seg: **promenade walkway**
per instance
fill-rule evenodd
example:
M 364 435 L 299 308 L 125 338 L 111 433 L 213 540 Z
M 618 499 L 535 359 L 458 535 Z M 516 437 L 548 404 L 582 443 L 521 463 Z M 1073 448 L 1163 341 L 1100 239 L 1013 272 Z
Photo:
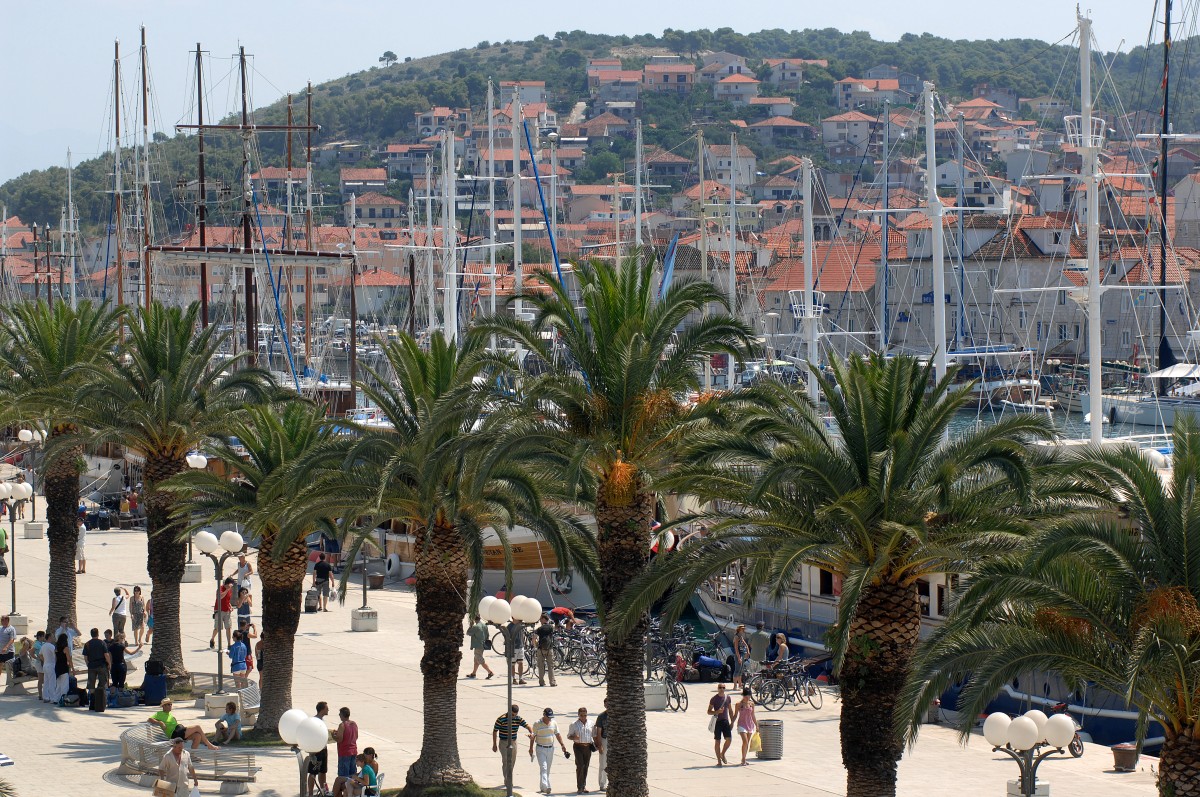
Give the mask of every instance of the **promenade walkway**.
M 329 701 L 332 721 L 341 705 L 349 707 L 361 730 L 359 746 L 372 745 L 379 751 L 387 788 L 402 786 L 406 768 L 419 752 L 421 727 L 420 656 L 412 592 L 395 586 L 370 593 L 370 605 L 380 611 L 380 632 L 361 634 L 349 632 L 349 609 L 361 604 L 361 591 L 352 591 L 345 606 L 328 613 L 302 616 L 295 644 L 294 704 L 311 712 L 317 700 Z M 810 797 L 844 794 L 837 727 L 839 705 L 828 696 L 822 711 L 791 707 L 773 715 L 760 709 L 760 716 L 784 719 L 784 759 L 779 761 L 755 761 L 746 767 L 715 768 L 704 708 L 714 685 L 689 686 L 691 708 L 686 714 L 652 712 L 648 717 L 652 794 L 656 797 L 773 794 Z M 0 695 L 0 752 L 16 762 L 0 772 L 25 797 L 43 794 L 149 794 L 117 774 L 120 730 L 147 719 L 149 708 L 111 709 L 102 714 L 48 706 L 29 697 Z M 1001 796 L 1017 768 L 1008 758 L 992 753 L 980 736 L 961 747 L 951 729 L 927 725 L 914 751 L 905 756 L 900 768 L 900 794 L 910 797 Z M 108 627 L 107 611 L 114 586 L 139 584 L 148 592 L 143 533 L 93 530 L 87 539 L 88 573 L 79 578 L 79 628 Z M 1083 758 L 1044 762 L 1040 773 L 1057 797 L 1148 797 L 1155 794 L 1152 760 L 1144 758 L 1138 773 L 1113 773 L 1111 753 L 1103 747 L 1089 746 Z M 490 733 L 494 718 L 505 710 L 505 684 L 500 676 L 490 680 L 465 680 L 460 683 L 458 710 L 459 741 L 464 765 L 482 786 L 500 784 L 499 758 L 491 752 Z M 203 560 L 203 582 L 182 585 L 184 648 L 189 668 L 212 672 L 216 654 L 207 647 L 214 584 L 210 562 Z M 580 705 L 595 715 L 602 707 L 603 689 L 589 689 L 576 677 L 564 673 L 557 687 L 514 686 L 523 715 L 531 722 L 548 705 L 560 716 L 562 734 Z M 19 609 L 32 618 L 31 629 L 45 620 L 47 541 L 20 539 L 20 522 L 16 544 Z M 298 778 L 295 760 L 284 747 L 258 750 L 263 771 L 250 794 L 274 797 L 297 794 Z M 527 797 L 537 792 L 537 768 L 522 754 L 516 763 L 516 789 Z M 556 760 L 553 781 L 555 793 L 574 793 L 574 761 Z M 178 701 L 176 712 L 183 722 L 211 724 L 188 701 Z M 9 607 L 9 581 L 0 578 L 0 606 Z M 141 683 L 142 654 L 130 682 Z M 500 674 L 503 659 L 490 653 L 493 668 Z M 209 783 L 201 791 L 215 793 L 216 785 Z M 596 789 L 594 768 L 588 784 Z

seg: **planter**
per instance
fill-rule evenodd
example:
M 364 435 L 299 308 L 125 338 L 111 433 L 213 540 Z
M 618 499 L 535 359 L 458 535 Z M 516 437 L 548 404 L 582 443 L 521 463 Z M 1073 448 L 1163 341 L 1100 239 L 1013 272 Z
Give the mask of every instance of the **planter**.
M 1139 754 L 1136 746 L 1132 744 L 1127 743 L 1111 746 L 1114 758 L 1114 769 L 1121 772 L 1132 772 L 1136 770 Z

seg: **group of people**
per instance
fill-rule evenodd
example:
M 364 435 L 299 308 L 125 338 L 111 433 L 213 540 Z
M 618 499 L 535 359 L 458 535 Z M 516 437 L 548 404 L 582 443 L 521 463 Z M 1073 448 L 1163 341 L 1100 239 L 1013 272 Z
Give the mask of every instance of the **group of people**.
M 254 571 L 245 554 L 238 554 L 237 572 L 222 581 L 213 605 L 213 627 L 208 647 L 215 648 L 223 632 L 230 643 L 224 652 L 230 659 L 230 671 L 243 687 L 258 664 L 261 683 L 262 661 L 262 641 L 252 617 L 253 605 L 250 577 Z M 233 631 L 233 618 L 236 614 L 237 628 Z
M 741 742 L 741 756 L 740 765 L 747 765 L 747 755 L 750 751 L 751 741 L 758 728 L 755 712 L 755 705 L 749 687 L 743 687 L 740 700 L 735 704 L 726 692 L 726 684 L 720 683 L 716 694 L 710 699 L 707 714 L 710 718 L 710 728 L 714 734 L 714 750 L 718 767 L 725 766 L 730 764 L 726 756 L 732 742 L 732 731 L 736 726 Z
M 545 686 L 548 680 L 551 687 L 557 686 L 554 668 L 553 640 L 556 633 L 560 628 L 587 624 L 582 620 L 577 619 L 569 609 L 553 618 L 550 613 L 542 613 L 538 624 L 533 630 L 529 640 L 535 645 L 534 660 L 539 686 Z M 465 677 L 469 679 L 475 679 L 481 667 L 487 674 L 486 679 L 491 679 L 495 674 L 484 658 L 484 654 L 491 646 L 489 640 L 489 626 L 477 615 L 473 615 L 467 631 L 473 662 L 472 670 Z M 514 669 L 514 684 L 526 685 L 526 657 L 525 650 L 527 638 L 525 625 L 514 620 L 504 627 L 505 644 L 511 651 Z
M 358 746 L 359 729 L 356 722 L 350 719 L 350 709 L 342 706 L 339 710 L 339 723 L 331 734 L 336 747 L 337 757 L 336 775 L 332 791 L 327 784 L 328 764 L 328 748 L 308 756 L 305 763 L 306 779 L 305 797 L 373 797 L 379 793 L 380 768 L 377 753 L 373 747 L 367 746 L 359 753 Z M 322 701 L 316 705 L 316 717 L 323 721 L 329 713 L 328 702 Z
M 555 720 L 555 711 L 548 707 L 544 709 L 541 717 L 530 726 L 519 714 L 519 705 L 512 704 L 509 711 L 497 718 L 492 730 L 493 750 L 501 755 L 503 780 L 506 789 L 512 789 L 519 732 L 523 729 L 528 735 L 530 760 L 538 762 L 539 776 L 539 793 L 548 794 L 552 792 L 551 773 L 556 747 L 560 748 L 564 757 L 569 760 L 574 754 L 577 794 L 588 793 L 587 781 L 593 752 L 598 755 L 598 784 L 600 792 L 607 790 L 607 743 L 608 703 L 606 698 L 604 711 L 594 719 L 590 719 L 587 707 L 577 709 L 577 719 L 568 726 L 567 740 L 573 743 L 569 752 Z

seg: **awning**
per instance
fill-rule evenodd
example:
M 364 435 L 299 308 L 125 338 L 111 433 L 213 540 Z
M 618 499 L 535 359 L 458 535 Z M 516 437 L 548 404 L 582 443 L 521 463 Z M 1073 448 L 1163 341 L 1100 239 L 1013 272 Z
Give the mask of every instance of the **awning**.
M 1200 379 L 1200 365 L 1182 362 L 1170 366 L 1161 370 L 1147 374 L 1145 378 L 1160 379 L 1177 379 L 1196 378 Z

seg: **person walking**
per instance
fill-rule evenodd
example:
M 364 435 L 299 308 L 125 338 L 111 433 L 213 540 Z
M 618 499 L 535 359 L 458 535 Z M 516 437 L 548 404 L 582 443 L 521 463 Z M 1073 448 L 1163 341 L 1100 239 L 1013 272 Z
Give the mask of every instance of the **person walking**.
M 484 659 L 484 654 L 488 637 L 488 626 L 477 615 L 473 615 L 472 623 L 467 632 L 469 639 L 470 647 L 473 657 L 473 670 L 465 677 L 473 679 L 477 677 L 478 670 L 481 666 L 487 673 L 487 679 L 491 679 L 494 675 L 493 671 Z
M 42 646 L 41 650 L 42 666 L 42 684 L 41 695 L 43 702 L 52 703 L 58 702 L 59 694 L 57 688 L 56 657 L 56 643 L 48 639 Z
M 506 627 L 505 631 L 508 644 L 507 654 L 511 656 L 514 667 L 515 684 L 526 685 L 524 678 L 525 658 L 524 648 L 525 642 L 525 630 L 524 625 L 512 619 Z
M 89 641 L 85 643 L 82 650 L 87 668 L 87 691 L 90 695 L 94 689 L 107 689 L 111 664 L 111 658 L 107 646 L 100 638 L 99 628 L 91 628 Z
M 571 757 L 554 721 L 554 711 L 550 708 L 545 708 L 542 717 L 534 723 L 530 740 L 530 756 L 533 761 L 535 749 L 539 768 L 539 792 L 545 794 L 551 794 L 550 774 L 554 756 L 554 744 L 556 740 L 566 758 Z
M 595 750 L 593 724 L 589 721 L 587 707 L 580 707 L 577 713 L 577 720 L 570 725 L 568 731 L 568 737 L 573 743 L 573 749 L 575 756 L 576 779 L 578 794 L 587 793 L 587 778 L 592 752 Z
M 87 531 L 88 531 L 83 519 L 79 517 L 77 525 L 76 559 L 77 567 L 76 574 L 86 574 L 86 551 L 85 547 Z M 17 504 L 22 510 L 21 515 L 23 518 L 23 501 Z
M 67 695 L 69 688 L 70 676 L 75 674 L 73 657 L 71 653 L 70 640 L 66 634 L 61 634 L 57 639 L 54 649 L 54 698 L 49 702 L 57 702 Z
M 725 756 L 732 740 L 731 723 L 731 701 L 726 692 L 726 685 L 722 682 L 718 687 L 717 695 L 710 699 L 707 711 L 708 715 L 714 718 L 711 726 L 714 734 L 714 749 L 718 768 L 728 763 Z M 724 742 L 722 747 L 722 738 Z
M 516 740 L 518 729 L 522 728 L 531 732 L 530 726 L 519 714 L 519 706 L 515 703 L 510 706 L 510 711 L 499 716 L 494 724 L 492 734 L 493 752 L 499 752 L 502 763 L 503 782 L 506 789 L 511 791 L 513 783 L 513 772 L 515 764 Z
M 129 599 L 130 595 L 129 591 L 123 587 L 114 587 L 114 596 L 111 603 L 109 613 L 111 618 L 113 634 L 119 634 L 124 633 L 125 628 L 130 609 Z
M 542 613 L 541 618 L 541 623 L 535 630 L 537 640 L 536 659 L 537 674 L 540 686 L 545 686 L 546 676 L 548 674 L 551 687 L 556 687 L 554 668 L 553 638 L 555 633 L 555 627 L 551 622 L 548 614 Z
M 745 686 L 742 690 L 742 697 L 736 705 L 734 712 L 734 722 L 741 740 L 741 758 L 740 765 L 746 766 L 751 738 L 757 729 L 757 722 L 755 714 L 755 704 L 752 698 L 750 688 Z
M 4 555 L 8 553 L 8 541 L 7 536 L 8 532 L 4 529 L 2 523 L 0 523 L 0 576 L 7 577 L 9 574 L 9 569 L 6 561 Z M 2 512 L 0 514 L 0 521 L 3 517 Z
M 604 710 L 596 717 L 593 733 L 593 741 L 596 746 L 598 757 L 598 780 L 600 792 L 607 791 L 607 774 L 606 769 L 608 745 L 607 725 L 608 721 L 608 701 L 607 697 L 603 700 Z
M 766 660 L 767 651 L 771 641 L 771 635 L 764 630 L 764 623 L 760 621 L 756 625 L 756 631 L 749 636 L 751 668 L 750 675 L 757 671 L 762 662 Z
M 313 587 L 318 593 L 318 610 L 328 612 L 328 600 L 331 590 L 331 578 L 333 567 L 326 559 L 326 553 L 320 553 L 318 560 L 314 565 L 313 576 Z
M 327 782 L 328 762 L 328 746 L 309 756 L 307 766 L 307 782 L 306 797 L 325 797 L 330 793 Z M 315 716 L 323 721 L 329 713 L 328 702 L 322 701 L 316 704 Z
M 252 585 L 250 578 L 254 571 L 253 567 L 248 561 L 245 553 L 238 554 L 237 584 L 238 587 L 250 590 Z
M 237 627 L 242 636 L 243 640 L 248 640 L 250 631 L 253 629 L 251 615 L 253 604 L 253 599 L 248 588 L 244 587 L 239 587 L 236 605 L 237 621 Z
M 111 641 L 106 642 L 110 660 L 110 674 L 112 685 L 119 689 L 126 689 L 128 666 L 124 658 L 127 652 L 125 635 L 119 632 L 114 634 Z
M 140 648 L 145 627 L 146 617 L 146 605 L 141 590 L 140 586 L 135 586 L 129 600 L 129 609 L 134 639 L 134 645 Z
M 144 645 L 149 643 L 154 631 L 154 614 L 153 593 L 151 593 L 145 604 L 146 616 L 146 630 L 145 637 L 143 641 Z
M 246 643 L 242 641 L 242 634 L 235 630 L 232 635 L 232 642 L 227 651 L 230 662 L 230 671 L 241 688 L 245 687 L 248 676 L 248 666 L 247 662 L 248 648 Z
M 187 797 L 192 792 L 188 785 L 189 778 L 194 788 L 198 789 L 199 785 L 190 754 L 184 747 L 184 739 L 177 737 L 172 740 L 171 747 L 164 756 L 160 764 L 160 773 L 161 779 L 173 784 L 175 797 Z
M 734 662 L 732 675 L 734 687 L 741 688 L 743 684 L 743 678 L 747 674 L 750 661 L 750 645 L 746 635 L 745 625 L 738 625 L 733 638 L 733 652 Z
M 16 657 L 16 642 L 17 638 L 15 629 L 10 623 L 10 618 L 7 614 L 0 617 L 0 664 L 6 663 Z
M 213 631 L 210 637 L 210 648 L 214 648 L 219 634 L 223 628 L 228 639 L 231 631 L 231 618 L 234 578 L 228 577 L 222 584 L 219 590 L 218 597 L 215 601 L 213 614 L 214 622 Z
M 339 710 L 340 723 L 333 733 L 336 744 L 338 761 L 337 779 L 336 777 L 333 791 L 338 792 L 339 784 L 343 779 L 347 780 L 357 775 L 356 762 L 356 757 L 358 753 L 357 742 L 359 731 L 357 724 L 350 719 L 350 709 L 342 706 Z

